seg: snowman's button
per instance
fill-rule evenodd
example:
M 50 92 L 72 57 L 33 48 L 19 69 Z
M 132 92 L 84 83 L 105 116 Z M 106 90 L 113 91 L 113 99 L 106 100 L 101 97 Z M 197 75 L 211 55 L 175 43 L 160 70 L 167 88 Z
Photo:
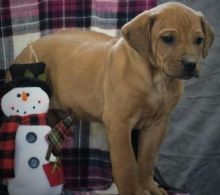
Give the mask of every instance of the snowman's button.
M 29 132 L 26 136 L 26 138 L 27 142 L 32 143 L 36 142 L 37 138 L 37 134 L 33 132 Z
M 28 161 L 29 166 L 32 168 L 37 168 L 38 167 L 40 163 L 39 159 L 35 157 L 31 157 Z

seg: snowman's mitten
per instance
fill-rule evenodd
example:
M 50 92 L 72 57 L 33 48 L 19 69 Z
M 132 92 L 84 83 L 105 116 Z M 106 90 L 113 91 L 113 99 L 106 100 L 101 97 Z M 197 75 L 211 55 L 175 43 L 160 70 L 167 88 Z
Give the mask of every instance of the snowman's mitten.
M 73 124 L 73 119 L 69 116 L 67 117 L 61 121 L 55 126 L 52 129 L 46 136 L 46 138 L 50 146 L 51 148 L 52 146 L 52 152 L 55 156 L 59 155 L 65 141 L 67 137 L 68 137 L 73 133 L 71 129 L 71 127 Z

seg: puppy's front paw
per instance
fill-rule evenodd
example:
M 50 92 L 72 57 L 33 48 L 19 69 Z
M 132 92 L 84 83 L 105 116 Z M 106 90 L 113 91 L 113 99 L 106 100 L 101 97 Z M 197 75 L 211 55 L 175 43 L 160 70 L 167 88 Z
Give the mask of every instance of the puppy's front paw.
M 162 188 L 157 185 L 158 184 L 154 182 L 150 182 L 145 189 L 147 189 L 148 193 L 149 191 L 151 195 L 168 195 L 168 193 Z
M 136 195 L 153 195 L 147 190 L 143 190 L 145 191 L 142 190 L 135 194 Z
M 146 182 L 145 181 L 145 185 L 143 185 L 144 190 L 151 195 L 168 195 L 168 194 L 163 188 L 159 187 L 159 185 L 154 181 L 150 179 L 150 181 Z M 147 182 L 147 186 L 146 184 Z

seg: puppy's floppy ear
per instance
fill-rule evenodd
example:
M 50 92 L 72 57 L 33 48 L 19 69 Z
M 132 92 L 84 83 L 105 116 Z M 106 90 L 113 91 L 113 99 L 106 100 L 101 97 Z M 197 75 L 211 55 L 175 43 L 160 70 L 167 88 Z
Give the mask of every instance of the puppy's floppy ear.
M 213 30 L 212 28 L 204 18 L 202 14 L 200 15 L 201 17 L 201 22 L 203 30 L 205 37 L 204 43 L 202 51 L 202 55 L 204 59 L 208 54 L 208 51 L 210 47 L 211 47 L 214 40 L 215 35 Z
M 149 54 L 150 46 L 150 41 L 151 43 L 150 34 L 152 25 L 155 20 L 155 15 L 154 17 L 151 11 L 146 11 L 137 16 L 132 20 L 123 26 L 121 31 L 123 36 L 129 45 L 138 52 L 143 55 L 146 55 L 148 52 Z

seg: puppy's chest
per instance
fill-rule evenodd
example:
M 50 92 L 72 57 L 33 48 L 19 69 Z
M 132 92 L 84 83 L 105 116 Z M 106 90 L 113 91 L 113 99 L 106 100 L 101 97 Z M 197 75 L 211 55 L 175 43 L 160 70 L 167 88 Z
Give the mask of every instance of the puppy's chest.
M 172 104 L 172 97 L 170 97 L 170 95 L 166 93 L 151 93 L 148 98 L 147 97 L 145 104 L 145 111 L 149 116 L 153 116 L 160 115 L 164 113 L 164 114 L 171 110 Z
M 181 95 L 180 91 L 178 90 L 174 90 L 174 91 L 168 88 L 157 88 L 149 91 L 148 95 L 145 98 L 144 104 L 142 108 L 142 116 L 140 121 L 142 121 L 142 123 L 151 123 L 155 121 L 155 122 L 159 120 L 164 117 L 168 116 L 172 110 L 173 110 L 177 103 Z
M 151 106 L 153 110 L 158 110 L 158 109 L 162 111 L 163 110 L 167 110 L 171 109 L 172 106 L 175 100 L 175 96 L 176 96 L 175 92 L 172 91 L 168 89 L 161 88 L 158 89 L 153 90 L 149 93 L 149 97 L 147 97 L 146 103 Z

